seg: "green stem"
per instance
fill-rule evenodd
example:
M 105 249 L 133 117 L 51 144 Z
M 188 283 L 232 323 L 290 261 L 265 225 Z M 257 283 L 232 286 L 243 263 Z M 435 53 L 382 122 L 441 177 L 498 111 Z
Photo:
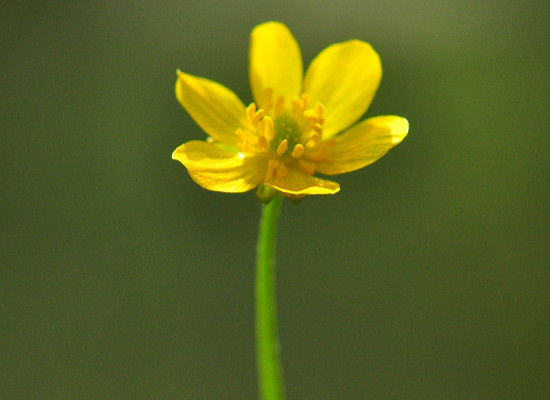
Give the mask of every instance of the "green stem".
M 269 203 L 263 205 L 257 248 L 255 297 L 256 305 L 256 343 L 258 378 L 260 400 L 285 400 L 282 369 L 280 359 L 280 351 L 277 324 L 277 315 L 275 281 L 275 247 L 277 227 L 282 201 L 281 196 L 277 193 Z

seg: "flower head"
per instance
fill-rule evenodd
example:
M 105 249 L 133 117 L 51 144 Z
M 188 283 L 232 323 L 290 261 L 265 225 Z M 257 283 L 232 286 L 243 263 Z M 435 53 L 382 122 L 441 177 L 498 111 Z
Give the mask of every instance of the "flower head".
M 259 187 L 259 193 L 280 191 L 283 196 L 298 199 L 308 195 L 337 193 L 340 188 L 338 183 L 313 176 L 316 172 L 326 175 L 334 175 L 353 171 L 373 163 L 402 141 L 408 131 L 408 120 L 397 116 L 382 116 L 370 118 L 353 125 L 364 114 L 371 102 L 378 87 L 382 73 L 379 56 L 369 44 L 359 40 L 351 40 L 329 46 L 312 61 L 304 77 L 300 50 L 294 37 L 285 25 L 275 22 L 267 22 L 254 28 L 251 34 L 249 53 L 249 73 L 254 102 L 247 106 L 229 89 L 215 82 L 179 71 L 176 86 L 176 97 L 195 121 L 209 136 L 208 141 L 191 141 L 178 147 L 171 156 L 185 165 L 192 179 L 206 189 L 224 192 L 243 192 Z

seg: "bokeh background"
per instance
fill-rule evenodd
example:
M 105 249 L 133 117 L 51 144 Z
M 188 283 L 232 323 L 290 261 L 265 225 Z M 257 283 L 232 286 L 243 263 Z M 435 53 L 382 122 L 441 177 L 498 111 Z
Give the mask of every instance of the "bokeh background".
M 373 166 L 338 178 L 343 190 L 334 197 L 308 197 L 299 204 L 284 203 L 278 243 L 278 295 L 283 358 L 289 399 L 550 399 L 550 51 L 549 1 L 255 1 L 103 1 L 3 2 L 0 14 L 1 177 L 0 284 L 0 399 L 255 399 L 256 395 L 253 337 L 254 250 L 260 206 L 252 193 L 233 195 L 206 192 L 191 181 L 184 167 L 169 158 L 175 146 L 204 135 L 174 98 L 176 68 L 221 82 L 236 91 L 246 104 L 251 101 L 247 73 L 248 32 L 257 24 L 271 19 L 286 22 L 301 45 L 305 65 L 328 44 L 353 38 L 368 40 L 381 55 L 385 76 L 367 116 L 395 114 L 409 118 L 412 129 L 404 142 Z

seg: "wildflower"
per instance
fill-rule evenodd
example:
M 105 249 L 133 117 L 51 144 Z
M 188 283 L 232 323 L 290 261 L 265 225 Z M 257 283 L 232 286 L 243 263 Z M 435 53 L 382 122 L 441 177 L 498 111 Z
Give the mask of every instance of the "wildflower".
M 249 75 L 254 101 L 247 108 L 231 90 L 215 82 L 179 71 L 176 86 L 176 97 L 200 127 L 210 136 L 207 141 L 191 141 L 178 147 L 171 156 L 186 167 L 192 179 L 203 188 L 224 192 L 243 192 L 259 187 L 259 191 L 268 197 L 278 191 L 284 196 L 296 199 L 315 194 L 334 194 L 340 190 L 339 183 L 313 176 L 317 173 L 335 175 L 353 171 L 373 163 L 402 141 L 408 131 L 408 120 L 397 116 L 380 116 L 367 119 L 349 128 L 364 114 L 371 102 L 378 87 L 382 73 L 379 56 L 369 44 L 359 40 L 352 40 L 332 45 L 324 50 L 312 61 L 304 77 L 300 50 L 294 37 L 285 25 L 275 22 L 267 22 L 256 27 L 252 30 L 249 52 Z

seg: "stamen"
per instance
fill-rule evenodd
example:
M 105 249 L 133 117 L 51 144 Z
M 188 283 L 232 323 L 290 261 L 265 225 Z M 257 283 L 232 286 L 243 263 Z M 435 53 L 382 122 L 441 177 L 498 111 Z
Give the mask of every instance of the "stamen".
M 279 96 L 276 102 L 275 107 L 275 114 L 278 115 L 282 114 L 284 110 L 284 98 L 281 96 Z
M 252 122 L 256 128 L 263 117 L 265 113 L 266 112 L 262 109 L 259 109 L 254 115 Z
M 278 168 L 277 171 L 277 175 L 279 178 L 283 178 L 287 176 L 288 174 L 288 170 L 285 164 L 281 164 Z
M 279 156 L 283 155 L 286 151 L 288 147 L 288 141 L 289 140 L 285 139 L 281 141 L 277 148 L 277 153 Z
M 329 147 L 330 147 L 335 144 L 335 140 L 336 139 L 332 138 L 330 139 L 325 141 L 320 145 L 318 149 L 309 152 L 308 155 L 308 159 L 316 163 L 324 161 L 329 155 Z
M 301 159 L 298 161 L 299 168 L 305 173 L 309 175 L 313 175 L 315 172 L 316 165 L 313 163 L 307 162 Z
M 303 114 L 304 118 L 312 122 L 317 123 L 321 123 L 323 122 L 323 118 L 318 115 L 316 111 L 317 110 L 310 109 L 306 109 Z
M 258 145 L 261 151 L 267 151 L 268 142 L 265 136 L 262 135 L 258 137 Z
M 261 128 L 261 132 L 266 138 L 269 143 L 275 136 L 274 128 L 274 124 L 272 118 L 268 116 L 266 116 L 266 117 L 262 119 Z
M 304 154 L 305 150 L 304 146 L 301 144 L 297 144 L 294 148 L 292 153 L 292 157 L 295 158 L 299 158 Z
M 315 111 L 317 114 L 319 118 L 323 118 L 324 112 L 324 105 L 320 103 L 316 103 L 315 107 Z
M 237 146 L 241 151 L 246 152 L 252 152 L 252 148 L 248 139 L 245 139 L 238 143 L 237 142 Z
M 278 161 L 274 160 L 269 160 L 266 174 L 264 178 L 265 183 L 266 182 L 269 181 L 273 178 L 275 169 L 280 165 Z
M 299 113 L 304 110 L 304 101 L 300 98 L 294 98 L 292 101 L 292 105 L 297 112 Z
M 308 106 L 310 101 L 310 97 L 309 94 L 305 93 L 302 93 L 301 98 L 304 104 L 304 107 L 306 107 Z
M 263 92 L 263 99 L 264 109 L 267 111 L 272 107 L 273 103 L 273 89 L 269 88 L 265 88 Z
M 322 125 L 318 123 L 315 123 L 312 128 L 313 128 L 313 129 L 320 137 L 322 134 Z
M 251 103 L 247 108 L 246 111 L 248 119 L 251 122 L 253 122 L 256 111 L 256 105 L 255 103 Z
M 314 132 L 306 144 L 306 147 L 310 148 L 316 146 L 319 140 L 320 136 L 320 134 L 316 132 Z

